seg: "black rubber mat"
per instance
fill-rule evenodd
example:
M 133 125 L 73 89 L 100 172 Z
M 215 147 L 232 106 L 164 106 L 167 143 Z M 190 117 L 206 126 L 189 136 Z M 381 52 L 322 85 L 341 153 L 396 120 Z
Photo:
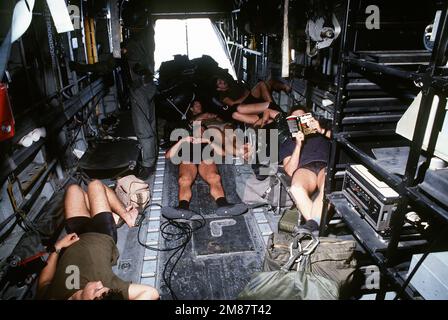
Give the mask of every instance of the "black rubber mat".
M 213 236 L 209 222 L 227 220 L 214 214 L 216 205 L 209 193 L 209 187 L 199 176 L 193 186 L 193 195 L 190 208 L 204 215 L 208 223 L 200 230 L 193 234 L 193 238 L 187 246 L 174 270 L 171 285 L 178 299 L 206 300 L 211 299 L 235 299 L 249 281 L 253 273 L 261 270 L 265 247 L 263 240 L 257 228 L 255 218 L 249 214 L 228 219 L 236 222 L 222 227 L 222 235 L 218 237 L 219 231 L 215 230 Z M 168 162 L 166 166 L 163 197 L 163 205 L 177 205 L 178 199 L 178 167 Z M 235 190 L 234 166 L 228 165 L 220 165 L 219 169 L 228 202 L 240 202 Z M 158 278 L 159 288 L 162 299 L 173 299 L 162 277 L 162 273 L 166 267 L 173 265 L 167 263 L 171 255 L 171 252 L 160 252 L 158 267 Z M 167 244 L 162 241 L 161 247 L 174 246 L 175 242 Z
M 190 209 L 206 216 L 214 213 L 217 207 L 215 202 L 209 192 L 209 187 L 205 181 L 198 175 L 197 179 L 192 187 L 193 193 L 190 205 Z M 164 198 L 164 205 L 178 206 L 178 166 L 174 165 L 170 162 L 167 162 L 167 166 L 164 183 L 164 190 L 168 188 L 169 190 L 169 195 Z M 232 203 L 236 203 L 241 201 L 237 195 L 235 185 L 234 166 L 230 165 L 220 165 L 218 167 L 221 177 L 227 200 Z

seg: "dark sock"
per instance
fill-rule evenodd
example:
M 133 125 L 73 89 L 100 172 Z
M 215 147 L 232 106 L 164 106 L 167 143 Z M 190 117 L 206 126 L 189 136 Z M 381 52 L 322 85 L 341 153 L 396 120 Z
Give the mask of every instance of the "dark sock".
M 315 220 L 311 219 L 307 221 L 306 222 L 303 227 L 306 229 L 307 229 L 312 232 L 320 230 L 319 229 L 319 225 Z
M 216 199 L 216 204 L 217 202 L 218 207 L 228 206 L 229 204 L 226 199 L 225 197 L 221 197 L 221 198 Z
M 186 210 L 189 210 L 189 206 L 190 202 L 186 200 L 181 200 L 180 202 L 179 200 L 179 204 L 178 208 Z

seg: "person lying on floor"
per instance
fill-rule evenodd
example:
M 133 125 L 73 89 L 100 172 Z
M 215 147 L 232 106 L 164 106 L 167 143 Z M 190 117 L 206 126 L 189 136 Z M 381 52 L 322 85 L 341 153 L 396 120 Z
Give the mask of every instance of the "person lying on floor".
M 113 273 L 112 266 L 116 264 L 119 254 L 116 244 L 117 240 L 116 221 L 113 216 L 112 212 L 122 218 L 129 226 L 133 226 L 138 214 L 137 210 L 131 207 L 125 209 L 113 190 L 96 180 L 89 183 L 87 194 L 80 186 L 72 185 L 67 189 L 64 202 L 65 210 L 65 227 L 68 234 L 54 244 L 46 266 L 42 271 L 38 280 L 37 299 L 68 300 L 120 299 L 129 300 L 154 300 L 159 298 L 157 290 L 149 286 L 129 283 L 122 280 Z
M 220 116 L 214 113 L 206 112 L 204 110 L 203 103 L 200 99 L 195 99 L 191 105 L 188 119 L 189 121 L 188 125 L 192 128 L 194 122 L 200 122 L 202 126 L 208 129 L 211 128 L 216 128 L 223 132 L 226 129 L 233 129 L 233 126 L 231 122 L 227 122 L 223 120 Z
M 267 125 L 273 122 L 280 122 L 282 113 L 281 109 L 274 103 L 268 87 L 265 82 L 261 81 L 253 88 L 249 90 L 243 85 L 233 80 L 226 80 L 219 76 L 216 80 L 216 89 L 219 93 L 221 102 L 229 107 L 227 114 L 233 119 L 253 126 L 262 128 Z
M 192 104 L 190 108 L 190 122 L 197 121 L 204 121 L 204 123 L 208 120 L 213 120 L 213 122 L 221 123 L 225 123 L 218 115 L 213 113 L 207 112 L 204 111 L 203 104 L 199 99 L 195 99 Z
M 198 173 L 210 188 L 210 193 L 217 205 L 216 214 L 222 216 L 233 216 L 243 214 L 248 210 L 246 205 L 241 203 L 237 204 L 231 204 L 227 201 L 218 168 L 214 160 L 216 154 L 221 158 L 226 156 L 226 153 L 221 146 L 213 142 L 209 139 L 203 137 L 205 127 L 200 127 L 201 133 L 198 135 L 192 135 L 182 138 L 171 148 L 166 153 L 166 158 L 171 160 L 176 164 L 179 159 L 173 161 L 174 158 L 180 157 L 178 184 L 179 182 L 178 206 L 174 208 L 170 207 L 162 207 L 162 213 L 166 218 L 175 219 L 189 219 L 197 214 L 190 209 L 190 203 L 192 196 L 192 186 L 195 181 Z M 204 150 L 206 147 L 210 148 L 209 157 Z
M 284 143 L 279 146 L 279 162 L 283 163 L 285 171 L 292 179 L 291 192 L 294 197 L 294 201 L 300 212 L 306 221 L 303 227 L 311 231 L 318 231 L 323 205 L 324 187 L 326 170 L 330 149 L 330 143 L 331 131 L 323 128 L 319 122 L 313 118 L 310 123 L 310 127 L 317 129 L 317 133 L 312 135 L 304 136 L 302 132 L 295 134 L 294 139 L 290 138 Z M 298 116 L 304 115 L 306 111 L 303 107 L 299 107 L 292 110 L 291 115 Z M 312 195 L 317 191 L 317 195 L 313 200 Z
M 193 123 L 200 123 L 201 126 L 208 130 L 213 131 L 214 143 L 219 146 L 220 146 L 224 151 L 226 147 L 230 147 L 233 149 L 231 151 L 227 151 L 227 153 L 235 155 L 240 155 L 237 149 L 236 138 L 234 134 L 230 134 L 230 130 L 226 132 L 226 129 L 234 129 L 233 123 L 226 122 L 217 115 L 213 113 L 204 112 L 203 104 L 200 100 L 196 99 L 192 104 L 190 111 L 190 120 L 189 125 L 191 130 L 193 127 Z

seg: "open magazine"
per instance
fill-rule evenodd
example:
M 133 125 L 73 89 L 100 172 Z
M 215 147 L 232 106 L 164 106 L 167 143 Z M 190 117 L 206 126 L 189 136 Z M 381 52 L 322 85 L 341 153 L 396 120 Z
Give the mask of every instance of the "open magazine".
M 317 133 L 317 129 L 310 126 L 310 122 L 313 118 L 312 114 L 311 113 L 307 113 L 301 116 L 291 116 L 287 117 L 287 121 L 289 129 L 292 135 L 293 134 L 301 131 L 305 136 Z

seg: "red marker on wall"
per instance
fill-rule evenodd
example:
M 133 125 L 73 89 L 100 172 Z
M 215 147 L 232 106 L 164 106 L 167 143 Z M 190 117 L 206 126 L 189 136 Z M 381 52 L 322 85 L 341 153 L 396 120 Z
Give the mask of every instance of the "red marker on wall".
M 0 141 L 4 141 L 13 137 L 15 133 L 15 123 L 8 94 L 7 88 L 5 84 L 0 83 Z

